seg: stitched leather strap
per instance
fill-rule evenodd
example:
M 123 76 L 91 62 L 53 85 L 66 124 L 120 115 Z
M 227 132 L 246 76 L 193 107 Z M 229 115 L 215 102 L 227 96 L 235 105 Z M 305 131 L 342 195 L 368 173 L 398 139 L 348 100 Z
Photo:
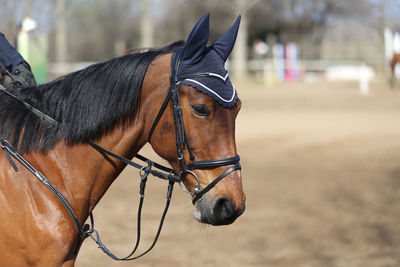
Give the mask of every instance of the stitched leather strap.
M 188 169 L 192 170 L 195 169 L 213 168 L 223 166 L 235 164 L 240 162 L 240 156 L 238 155 L 235 156 L 230 158 L 215 160 L 211 160 L 197 161 L 193 162 L 188 165 Z

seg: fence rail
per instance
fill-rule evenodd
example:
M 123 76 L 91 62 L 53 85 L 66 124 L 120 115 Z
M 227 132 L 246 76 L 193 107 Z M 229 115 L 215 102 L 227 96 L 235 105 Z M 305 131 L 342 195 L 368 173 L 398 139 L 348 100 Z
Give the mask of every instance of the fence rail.
M 262 72 L 265 80 L 268 80 L 275 76 L 281 76 L 288 71 L 296 71 L 298 79 L 303 79 L 308 80 L 311 76 L 313 80 L 317 77 L 331 81 L 358 81 L 361 94 L 369 94 L 369 83 L 375 76 L 374 69 L 363 62 L 359 61 L 337 61 L 315 60 L 300 60 L 288 63 L 287 61 L 274 59 L 254 59 L 248 61 L 249 70 L 253 72 Z M 277 81 L 284 78 L 276 77 Z

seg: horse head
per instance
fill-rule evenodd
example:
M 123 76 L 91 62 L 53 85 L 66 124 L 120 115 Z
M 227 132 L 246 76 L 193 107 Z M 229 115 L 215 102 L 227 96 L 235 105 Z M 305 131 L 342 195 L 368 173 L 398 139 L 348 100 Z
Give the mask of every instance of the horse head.
M 225 33 L 211 46 L 207 46 L 209 34 L 209 15 L 207 14 L 198 21 L 189 36 L 184 46 L 177 49 L 171 55 L 171 90 L 165 101 L 166 104 L 169 98 L 173 99 L 166 106 L 165 112 L 153 126 L 150 135 L 149 140 L 154 150 L 162 157 L 169 161 L 176 172 L 182 174 L 182 180 L 187 192 L 192 193 L 195 206 L 194 211 L 194 217 L 200 222 L 216 225 L 230 224 L 243 213 L 245 206 L 245 195 L 243 191 L 239 160 L 235 140 L 235 119 L 241 107 L 241 102 L 229 78 L 229 73 L 225 67 L 226 61 L 231 52 L 235 42 L 240 22 L 240 16 L 230 29 Z M 172 88 L 177 90 L 177 96 L 170 96 Z M 176 144 L 170 140 L 176 140 Z

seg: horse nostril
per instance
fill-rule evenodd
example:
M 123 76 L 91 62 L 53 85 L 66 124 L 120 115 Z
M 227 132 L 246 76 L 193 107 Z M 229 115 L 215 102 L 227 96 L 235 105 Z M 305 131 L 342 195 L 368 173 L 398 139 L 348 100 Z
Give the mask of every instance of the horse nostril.
M 231 224 L 240 214 L 235 211 L 232 201 L 227 198 L 223 197 L 218 199 L 217 199 L 216 203 L 214 207 L 213 211 L 216 221 L 215 225 L 222 225 Z

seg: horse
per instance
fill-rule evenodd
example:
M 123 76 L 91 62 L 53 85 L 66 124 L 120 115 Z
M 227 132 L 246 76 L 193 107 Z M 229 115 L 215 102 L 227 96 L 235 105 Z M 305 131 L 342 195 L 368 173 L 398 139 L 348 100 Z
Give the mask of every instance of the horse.
M 393 86 L 396 84 L 396 75 L 395 71 L 397 64 L 400 64 L 400 53 L 394 53 L 393 57 L 390 63 L 392 77 L 391 82 Z
M 209 32 L 209 14 L 198 21 L 185 43 L 177 42 L 158 49 L 152 49 L 112 59 L 66 75 L 46 84 L 0 92 L 0 135 L 3 139 L 1 143 L 4 153 L 0 153 L 0 238 L 0 266 L 74 266 L 80 244 L 80 229 L 102 197 L 127 164 L 104 151 L 109 151 L 131 160 L 148 141 L 155 152 L 170 163 L 172 170 L 170 175 L 181 179 L 183 189 L 189 192 L 194 203 L 194 218 L 201 223 L 216 225 L 232 224 L 244 211 L 246 198 L 243 189 L 241 172 L 239 167 L 235 137 L 235 120 L 241 107 L 241 102 L 223 66 L 233 47 L 241 18 L 211 46 L 206 46 Z M 20 155 L 36 170 L 35 174 L 43 174 L 66 202 L 60 202 L 58 194 L 52 194 L 40 180 L 35 177 L 22 161 L 13 160 L 10 151 Z M 77 220 L 72 220 L 68 213 L 72 211 Z M 217 65 L 206 64 L 214 59 Z M 100 151 L 92 142 L 105 149 Z M 66 210 L 65 203 L 71 208 Z

